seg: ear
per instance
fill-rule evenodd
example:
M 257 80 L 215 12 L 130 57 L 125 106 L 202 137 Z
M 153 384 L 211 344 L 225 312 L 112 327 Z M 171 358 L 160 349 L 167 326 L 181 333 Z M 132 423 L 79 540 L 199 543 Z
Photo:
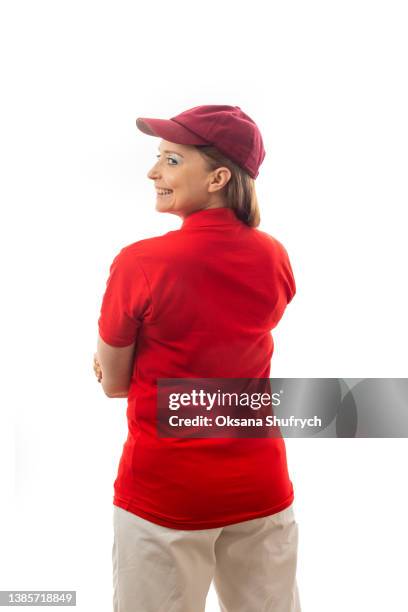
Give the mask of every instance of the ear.
M 231 171 L 227 167 L 223 166 L 213 171 L 209 187 L 209 192 L 213 192 L 217 191 L 221 189 L 227 184 L 231 177 Z

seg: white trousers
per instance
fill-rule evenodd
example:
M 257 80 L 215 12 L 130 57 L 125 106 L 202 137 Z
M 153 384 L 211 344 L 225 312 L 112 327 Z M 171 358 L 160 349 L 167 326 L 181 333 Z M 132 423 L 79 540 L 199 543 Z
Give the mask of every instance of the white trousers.
M 218 597 L 221 612 L 301 612 L 296 576 L 298 537 L 298 527 L 292 505 L 275 514 L 218 528 L 198 530 L 177 530 L 158 525 L 116 506 L 113 507 L 114 540 L 112 551 L 113 575 L 113 612 L 205 612 L 206 597 L 212 580 Z

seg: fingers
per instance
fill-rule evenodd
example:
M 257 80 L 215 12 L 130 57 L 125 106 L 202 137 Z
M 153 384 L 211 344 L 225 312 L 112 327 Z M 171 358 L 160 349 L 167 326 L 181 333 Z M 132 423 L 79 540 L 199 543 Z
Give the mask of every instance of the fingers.
M 94 361 L 93 366 L 94 372 L 98 380 L 98 382 L 101 382 L 102 376 L 102 372 L 101 367 L 97 359 L 96 354 L 94 356 Z

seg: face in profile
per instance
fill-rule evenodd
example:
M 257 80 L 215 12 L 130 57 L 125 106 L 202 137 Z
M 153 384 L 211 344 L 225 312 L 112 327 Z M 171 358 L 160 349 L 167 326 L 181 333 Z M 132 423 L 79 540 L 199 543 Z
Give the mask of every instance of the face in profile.
M 161 140 L 158 148 L 157 161 L 147 175 L 149 179 L 153 180 L 156 191 L 156 210 L 163 212 L 169 212 L 183 217 L 197 210 L 219 207 L 226 205 L 221 195 L 221 190 L 231 176 L 227 167 L 219 167 L 214 171 L 209 171 L 205 159 L 193 145 L 183 145 L 164 140 Z

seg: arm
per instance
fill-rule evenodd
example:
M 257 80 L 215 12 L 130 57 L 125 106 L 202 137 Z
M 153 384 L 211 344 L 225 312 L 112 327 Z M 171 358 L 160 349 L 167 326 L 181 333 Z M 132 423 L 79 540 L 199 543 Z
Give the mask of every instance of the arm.
M 136 347 L 136 342 L 130 345 L 123 347 L 112 346 L 108 344 L 98 334 L 96 357 L 100 367 L 101 372 L 100 381 L 105 394 L 110 398 L 127 397 L 130 385 L 133 369 Z
M 135 353 L 139 332 L 145 317 L 151 312 L 152 304 L 149 286 L 145 275 L 134 252 L 134 244 L 121 250 L 114 259 L 110 267 L 110 271 L 102 301 L 98 322 L 97 359 L 99 363 L 95 372 L 102 385 L 105 394 L 109 397 L 127 397 L 133 372 Z

